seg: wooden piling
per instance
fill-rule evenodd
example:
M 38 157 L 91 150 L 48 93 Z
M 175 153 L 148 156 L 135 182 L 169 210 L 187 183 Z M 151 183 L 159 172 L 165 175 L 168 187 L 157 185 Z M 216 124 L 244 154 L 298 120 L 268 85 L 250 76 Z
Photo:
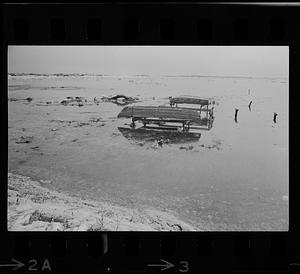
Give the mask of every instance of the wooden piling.
M 235 108 L 235 122 L 237 122 L 237 116 L 239 109 Z
M 276 119 L 278 114 L 274 112 L 273 118 L 273 122 L 276 123 L 278 121 Z
M 249 110 L 251 111 L 252 100 L 251 102 L 250 100 L 250 103 L 248 105 Z

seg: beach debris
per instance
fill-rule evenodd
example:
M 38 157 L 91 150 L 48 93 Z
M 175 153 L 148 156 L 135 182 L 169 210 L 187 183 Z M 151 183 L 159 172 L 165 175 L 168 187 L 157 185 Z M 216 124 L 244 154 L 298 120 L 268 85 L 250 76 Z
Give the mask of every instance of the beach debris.
M 27 101 L 28 103 L 32 101 L 34 99 L 30 97 L 28 97 L 24 99 L 12 98 L 8 98 L 8 101 L 14 102 L 15 101 Z
M 95 104 L 99 105 L 100 102 L 95 96 L 94 99 L 93 99 Z
M 88 102 L 87 101 L 84 97 L 77 96 L 75 97 L 70 96 L 66 97 L 66 99 L 64 99 L 59 103 L 66 106 L 69 105 L 76 106 L 76 105 L 80 107 L 83 106 L 84 106 L 84 102 Z
M 161 148 L 163 144 L 163 139 L 159 139 L 161 140 L 157 141 L 157 143 Z
M 53 183 L 49 180 L 40 180 L 40 183 L 45 184 L 50 184 Z
M 33 136 L 21 136 L 16 142 L 17 144 L 24 143 L 31 143 L 33 140 Z
M 83 122 L 77 122 L 77 125 L 73 126 L 75 127 L 80 127 L 88 125 L 91 125 L 89 123 Z
M 97 123 L 103 120 L 100 118 L 95 117 L 91 117 L 89 120 L 90 122 Z
M 51 131 L 57 131 L 57 128 L 52 128 Z
M 76 96 L 75 99 L 77 102 L 82 102 L 84 99 L 84 97 Z
M 190 150 L 192 150 L 194 148 L 191 144 L 190 146 L 180 146 L 179 150 L 180 149 L 183 150 L 183 149 L 187 151 Z
M 111 96 L 104 96 L 100 99 L 105 102 L 110 102 L 114 103 L 118 105 L 125 105 L 140 101 L 139 100 L 139 98 L 135 97 L 131 97 L 120 94 L 119 95 Z
M 36 147 L 31 147 L 31 149 L 35 150 L 39 150 L 39 146 L 34 146 Z
M 237 117 L 239 109 L 235 108 L 235 120 L 234 118 L 235 122 L 237 122 Z
M 276 123 L 278 121 L 276 119 L 278 114 L 275 112 L 274 113 L 273 118 L 273 122 Z
M 74 138 L 76 139 L 71 140 L 71 142 L 74 142 L 78 141 L 78 138 Z
M 157 142 L 156 142 L 150 146 L 152 147 L 150 148 L 154 149 L 158 149 L 159 147 Z

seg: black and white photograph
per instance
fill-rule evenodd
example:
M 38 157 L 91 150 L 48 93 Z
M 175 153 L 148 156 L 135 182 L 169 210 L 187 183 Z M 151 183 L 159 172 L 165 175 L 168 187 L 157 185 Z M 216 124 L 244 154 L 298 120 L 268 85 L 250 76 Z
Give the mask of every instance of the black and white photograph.
M 289 229 L 289 46 L 23 46 L 8 46 L 8 202 L 7 231 L 285 231 Z

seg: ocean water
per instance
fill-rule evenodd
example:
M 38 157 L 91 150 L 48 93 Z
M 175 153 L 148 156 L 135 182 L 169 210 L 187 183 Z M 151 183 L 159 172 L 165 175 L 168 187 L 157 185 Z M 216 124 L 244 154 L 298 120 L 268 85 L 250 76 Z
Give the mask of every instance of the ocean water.
M 49 188 L 85 198 L 104 200 L 129 207 L 140 208 L 151 207 L 172 212 L 183 220 L 192 224 L 200 230 L 220 231 L 237 230 L 243 231 L 256 230 L 288 230 L 288 198 L 289 194 L 288 161 L 288 80 L 279 78 L 198 77 L 104 76 L 89 75 L 79 76 L 25 76 L 9 76 L 8 97 L 16 100 L 8 102 L 8 163 L 9 171 L 29 176 L 37 180 L 50 180 Z M 101 102 L 97 105 L 93 103 L 93 98 L 117 94 L 138 97 L 142 100 L 134 105 L 167 105 L 169 96 L 186 94 L 214 98 L 216 102 L 214 110 L 215 119 L 211 131 L 201 131 L 200 140 L 193 140 L 187 143 L 170 143 L 158 148 L 153 141 L 129 140 L 119 131 L 118 127 L 128 127 L 130 120 L 116 118 L 123 107 L 109 102 Z M 63 106 L 58 103 L 68 96 L 82 96 L 88 100 L 84 106 Z M 19 136 L 33 136 L 32 143 L 17 143 Z M 239 108 L 238 121 L 234 121 L 234 109 Z M 278 113 L 277 123 L 273 123 L 273 112 Z M 33 102 L 21 100 L 32 96 Z M 251 112 L 247 106 L 252 99 Z M 181 149 L 190 145 L 191 149 Z M 91 123 L 91 119 L 100 119 Z M 85 123 L 78 127 L 78 122 Z

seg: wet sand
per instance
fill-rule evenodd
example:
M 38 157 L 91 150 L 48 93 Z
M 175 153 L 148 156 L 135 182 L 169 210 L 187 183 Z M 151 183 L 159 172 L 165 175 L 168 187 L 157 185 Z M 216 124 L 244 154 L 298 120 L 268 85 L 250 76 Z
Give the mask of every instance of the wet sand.
M 130 77 L 40 77 L 32 78 L 10 77 L 8 97 L 16 100 L 8 100 L 8 156 L 9 172 L 27 176 L 37 181 L 48 180 L 44 187 L 74 197 L 103 201 L 133 209 L 151 207 L 161 210 L 170 210 L 176 212 L 182 221 L 190 224 L 198 230 L 288 230 L 288 84 L 286 79 L 253 79 L 197 77 Z M 165 144 L 161 147 L 157 146 L 154 141 L 127 140 L 118 129 L 131 121 L 115 118 L 123 107 L 107 102 L 93 103 L 93 98 L 117 94 L 124 94 L 128 96 L 138 96 L 142 101 L 135 105 L 162 105 L 168 103 L 167 97 L 183 94 L 203 96 L 213 96 L 216 100 L 214 125 L 210 131 L 202 131 L 200 139 L 186 144 L 178 143 Z M 82 107 L 60 105 L 59 102 L 68 96 L 82 96 L 88 100 Z M 239 108 L 238 123 L 234 121 L 234 108 Z M 278 113 L 277 124 L 273 124 L 273 112 Z M 251 111 L 247 108 L 251 99 L 253 101 Z M 34 101 L 19 100 L 32 97 Z

